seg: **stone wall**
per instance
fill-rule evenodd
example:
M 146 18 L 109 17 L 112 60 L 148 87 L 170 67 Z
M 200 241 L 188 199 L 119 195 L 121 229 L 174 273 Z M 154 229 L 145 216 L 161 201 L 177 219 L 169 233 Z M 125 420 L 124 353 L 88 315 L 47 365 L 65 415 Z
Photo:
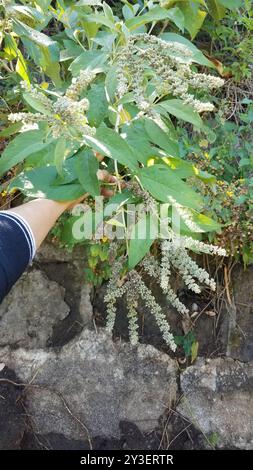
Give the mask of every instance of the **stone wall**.
M 222 347 L 217 353 L 198 358 L 196 362 L 185 369 L 175 358 L 169 356 L 165 347 L 156 340 L 156 332 L 151 321 L 147 320 L 146 333 L 142 344 L 132 348 L 123 334 L 114 340 L 107 335 L 103 326 L 102 288 L 96 297 L 84 280 L 83 270 L 85 262 L 82 250 L 76 250 L 72 255 L 45 243 L 33 265 L 22 277 L 1 305 L 0 312 L 0 449 L 47 449 L 126 448 L 131 449 L 186 448 L 226 448 L 253 449 L 253 368 L 252 364 L 253 338 L 253 297 L 253 269 L 245 271 L 238 265 L 233 275 L 234 295 L 233 302 L 223 314 L 222 333 Z M 207 316 L 201 319 L 202 329 L 198 333 L 204 343 L 211 334 L 212 318 Z M 177 313 L 163 304 L 174 330 L 178 328 Z

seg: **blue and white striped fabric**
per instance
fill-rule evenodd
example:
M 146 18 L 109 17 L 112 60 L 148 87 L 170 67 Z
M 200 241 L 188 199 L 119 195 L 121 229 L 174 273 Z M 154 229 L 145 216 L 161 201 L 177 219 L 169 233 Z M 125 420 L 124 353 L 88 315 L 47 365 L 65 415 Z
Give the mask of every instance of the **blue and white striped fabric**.
M 36 248 L 34 237 L 31 228 L 22 216 L 10 211 L 0 211 L 0 303 L 24 271 L 35 256 Z

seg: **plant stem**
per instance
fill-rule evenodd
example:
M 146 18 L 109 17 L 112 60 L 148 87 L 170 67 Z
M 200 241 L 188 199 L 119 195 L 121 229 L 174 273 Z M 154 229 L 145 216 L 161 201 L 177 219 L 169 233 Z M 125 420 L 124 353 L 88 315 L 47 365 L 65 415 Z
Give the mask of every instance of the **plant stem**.
M 121 194 L 122 192 L 122 191 L 120 179 L 120 175 L 118 169 L 118 161 L 114 159 L 115 176 L 116 174 L 118 189 Z M 120 210 L 120 211 L 122 214 L 122 221 L 124 225 L 125 237 L 126 243 L 127 253 L 129 252 L 128 239 L 127 234 L 127 230 L 124 212 L 123 206 Z M 118 134 L 119 133 L 120 115 L 121 110 L 122 112 L 123 107 L 120 103 L 117 108 L 117 116 L 115 126 L 115 130 Z

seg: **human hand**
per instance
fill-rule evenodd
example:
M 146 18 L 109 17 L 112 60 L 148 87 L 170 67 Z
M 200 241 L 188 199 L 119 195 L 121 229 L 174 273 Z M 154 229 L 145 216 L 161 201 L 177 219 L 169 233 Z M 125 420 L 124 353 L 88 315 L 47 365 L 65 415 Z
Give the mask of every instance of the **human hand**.
M 111 189 L 110 190 L 109 184 L 112 187 L 117 185 L 117 178 L 109 173 L 107 170 L 103 170 L 99 169 L 97 172 L 97 176 L 99 181 L 106 183 L 107 186 L 102 186 L 101 189 L 101 195 L 107 198 L 108 198 L 114 195 L 115 188 Z M 74 201 L 68 201 L 66 204 L 66 209 L 71 210 L 74 206 L 83 202 L 89 195 L 89 193 L 85 193 L 85 194 L 76 200 Z

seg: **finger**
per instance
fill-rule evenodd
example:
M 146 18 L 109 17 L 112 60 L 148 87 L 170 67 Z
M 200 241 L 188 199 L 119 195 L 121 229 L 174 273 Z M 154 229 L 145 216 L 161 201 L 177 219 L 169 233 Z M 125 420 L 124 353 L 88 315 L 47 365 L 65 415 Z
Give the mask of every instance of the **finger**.
M 103 161 L 104 157 L 103 155 L 102 155 L 98 152 L 94 152 L 96 157 L 99 162 Z
M 82 203 L 89 195 L 89 193 L 85 193 L 85 194 L 81 196 L 81 197 L 74 201 L 70 202 L 70 204 L 68 208 L 68 210 L 72 210 L 74 206 L 75 207 L 78 204 Z
M 103 170 L 99 169 L 97 172 L 97 176 L 99 180 L 104 182 L 108 182 L 108 180 L 110 176 L 108 171 L 107 170 Z
M 108 198 L 113 196 L 114 195 L 114 191 L 110 189 L 103 187 L 101 189 L 101 195 Z

